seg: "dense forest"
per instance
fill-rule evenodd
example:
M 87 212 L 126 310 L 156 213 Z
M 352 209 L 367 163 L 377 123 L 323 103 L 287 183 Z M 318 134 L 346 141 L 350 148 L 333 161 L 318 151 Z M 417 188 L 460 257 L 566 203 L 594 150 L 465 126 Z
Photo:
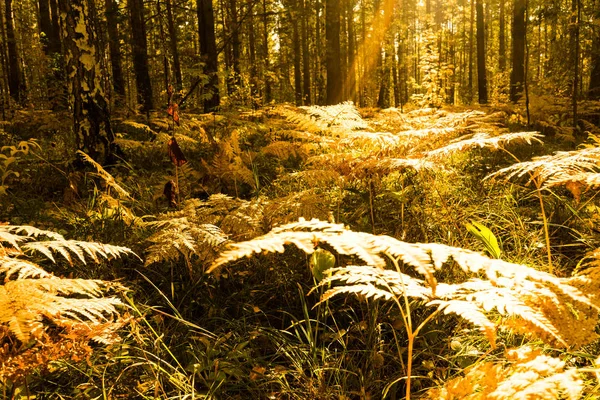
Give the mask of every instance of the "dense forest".
M 600 399 L 600 158 L 600 0 L 0 0 L 0 399 L 497 399 Z

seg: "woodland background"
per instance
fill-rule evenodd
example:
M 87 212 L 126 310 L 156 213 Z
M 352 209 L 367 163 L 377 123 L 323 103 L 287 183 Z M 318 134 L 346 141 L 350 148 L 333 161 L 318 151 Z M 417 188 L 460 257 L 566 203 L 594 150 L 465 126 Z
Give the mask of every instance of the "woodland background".
M 290 399 L 600 399 L 600 234 L 600 201 L 600 2 L 596 0 L 547 1 L 517 0 L 1 0 L 0 21 L 0 398 L 39 398 Z

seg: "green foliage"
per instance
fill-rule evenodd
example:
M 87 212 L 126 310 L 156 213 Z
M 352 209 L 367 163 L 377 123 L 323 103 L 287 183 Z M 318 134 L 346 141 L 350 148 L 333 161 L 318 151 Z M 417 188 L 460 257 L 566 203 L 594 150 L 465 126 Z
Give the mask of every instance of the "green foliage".
M 3 146 L 0 150 L 0 196 L 7 195 L 8 181 L 11 175 L 19 179 L 20 173 L 15 168 L 16 164 L 22 157 L 26 156 L 34 149 L 40 149 L 39 145 L 35 139 L 31 139 L 27 141 L 21 141 L 15 146 Z
M 471 221 L 471 223 L 466 223 L 465 225 L 468 231 L 483 243 L 485 247 L 487 252 L 494 258 L 499 259 L 501 258 L 501 250 L 496 237 L 491 230 L 482 224 L 476 221 Z

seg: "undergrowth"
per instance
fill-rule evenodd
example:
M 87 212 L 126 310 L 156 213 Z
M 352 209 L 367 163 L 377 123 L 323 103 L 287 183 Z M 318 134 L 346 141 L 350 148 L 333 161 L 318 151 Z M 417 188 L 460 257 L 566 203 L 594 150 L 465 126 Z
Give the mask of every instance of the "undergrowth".
M 67 140 L 56 140 L 30 126 L 21 138 L 16 131 L 2 150 L 0 196 L 0 253 L 4 285 L 0 287 L 1 379 L 5 398 L 79 398 L 352 399 L 356 398 L 509 399 L 596 398 L 598 390 L 598 246 L 598 139 L 592 135 L 583 147 L 574 147 L 565 130 L 550 138 L 541 134 L 551 129 L 528 129 L 511 109 L 484 111 L 468 109 L 360 110 L 350 103 L 324 107 L 275 106 L 258 110 L 207 115 L 180 110 L 179 125 L 163 113 L 123 116 L 114 125 L 123 159 L 118 164 L 101 166 L 85 154 L 69 154 Z M 534 110 L 537 120 L 547 120 L 542 108 Z M 60 122 L 51 120 L 47 129 L 60 131 Z

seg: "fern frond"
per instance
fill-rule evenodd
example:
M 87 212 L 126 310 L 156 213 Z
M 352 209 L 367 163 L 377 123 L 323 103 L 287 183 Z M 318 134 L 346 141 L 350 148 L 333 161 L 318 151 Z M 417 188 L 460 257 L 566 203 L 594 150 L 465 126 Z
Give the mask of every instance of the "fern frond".
M 373 153 L 375 152 L 379 154 L 383 153 L 386 154 L 404 147 L 407 143 L 406 141 L 402 141 L 400 137 L 388 132 L 353 131 L 349 131 L 340 142 L 340 145 L 344 147 L 360 149 L 362 153 Z
M 12 276 L 16 274 L 16 279 L 39 278 L 48 278 L 52 276 L 36 264 L 29 261 L 7 256 L 0 257 L 0 274 L 5 274 L 4 280 L 6 281 L 10 280 Z
M 262 152 L 266 154 L 270 154 L 282 160 L 286 160 L 291 157 L 298 157 L 305 158 L 307 155 L 302 145 L 285 141 L 275 141 L 262 148 Z
M 442 310 L 446 315 L 452 313 L 457 315 L 479 328 L 484 334 L 490 343 L 494 344 L 496 341 L 496 327 L 487 317 L 480 306 L 470 301 L 460 300 L 454 300 L 444 301 L 436 300 L 428 303 L 428 305 L 438 305 L 440 310 Z
M 438 305 L 440 309 L 460 315 L 480 328 L 490 338 L 494 338 L 486 313 L 495 312 L 502 317 L 501 325 L 526 333 L 533 333 L 551 343 L 576 347 L 592 342 L 597 335 L 593 331 L 600 310 L 598 296 L 590 294 L 600 285 L 600 268 L 587 277 L 561 278 L 526 266 L 489 258 L 469 250 L 438 244 L 412 244 L 403 242 L 387 236 L 378 236 L 344 229 L 342 225 L 315 220 L 301 221 L 278 227 L 267 234 L 249 241 L 231 244 L 209 268 L 209 272 L 229 262 L 261 252 L 284 252 L 286 245 L 292 244 L 308 254 L 312 254 L 320 243 L 325 243 L 340 254 L 356 256 L 368 266 L 335 269 L 335 274 L 322 282 L 324 286 L 336 280 L 346 285 L 332 289 L 327 298 L 336 294 L 354 292 L 387 298 L 403 294 L 428 299 L 431 305 Z M 483 275 L 486 279 L 474 279 L 458 284 L 439 284 L 433 273 L 452 261 L 469 274 Z M 425 280 L 416 280 L 404 272 L 384 270 L 388 261 L 399 267 L 410 268 Z M 358 285 L 359 289 L 347 288 L 352 285 Z M 389 292 L 390 296 L 384 294 L 381 290 Z M 410 288 L 416 284 L 420 289 Z M 460 305 L 466 306 L 460 311 Z
M 20 247 L 24 251 L 39 252 L 55 263 L 53 251 L 57 252 L 66 260 L 73 265 L 73 259 L 71 253 L 75 255 L 79 261 L 86 265 L 86 255 L 96 263 L 102 258 L 108 260 L 116 258 L 126 254 L 135 254 L 129 249 L 124 247 L 93 242 L 88 242 L 69 240 L 58 240 L 54 241 L 30 242 Z
M 508 144 L 514 142 L 524 142 L 530 145 L 534 142 L 542 143 L 541 138 L 544 136 L 536 132 L 517 132 L 515 133 L 508 133 L 492 137 L 485 133 L 476 134 L 469 138 L 459 138 L 454 142 L 443 147 L 427 152 L 425 157 L 432 158 L 437 158 L 447 156 L 448 154 L 474 148 L 484 148 L 499 149 Z
M 269 227 L 285 224 L 298 220 L 300 218 L 311 219 L 315 218 L 320 219 L 324 219 L 329 218 L 331 207 L 335 200 L 329 193 L 319 190 L 309 189 L 295 192 L 283 197 L 278 197 L 276 201 L 271 202 L 265 206 L 264 214 L 265 216 L 265 225 Z
M 102 179 L 106 184 L 109 187 L 115 190 L 118 194 L 120 196 L 127 199 L 132 199 L 129 193 L 122 186 L 118 184 L 113 176 L 109 173 L 99 164 L 88 155 L 82 151 L 78 149 L 77 154 L 82 157 L 84 161 L 90 164 L 96 171 L 95 175 Z
M 0 225 L 0 232 L 7 232 L 17 234 L 23 236 L 36 238 L 42 236 L 46 237 L 53 240 L 64 240 L 63 236 L 55 232 L 39 229 L 32 226 L 22 225 L 14 226 L 16 225 Z
M 119 315 L 117 308 L 123 304 L 115 297 L 97 298 L 109 284 L 105 282 L 79 279 L 63 279 L 51 277 L 51 278 L 14 280 L 5 283 L 0 289 L 0 324 L 7 324 L 18 339 L 24 342 L 28 342 L 32 335 L 40 335 L 44 330 L 42 316 L 57 324 L 62 320 L 86 320 L 93 324 L 107 321 Z M 88 298 L 67 298 L 63 296 L 74 294 Z
M 535 350 L 527 346 L 519 348 L 506 350 L 506 356 L 511 362 L 504 365 L 492 362 L 481 363 L 467 369 L 465 376 L 452 379 L 444 383 L 443 387 L 429 390 L 427 399 L 436 400 L 451 400 L 455 399 L 474 400 L 494 399 L 499 400 L 528 400 L 532 399 L 541 400 L 553 400 L 561 398 L 576 400 L 580 398 L 583 392 L 584 384 L 581 372 L 576 368 L 565 369 L 565 362 L 560 359 L 541 354 L 540 350 Z
M 533 179 L 540 179 L 542 183 L 548 181 L 557 176 L 577 175 L 581 173 L 596 171 L 598 163 L 600 162 L 600 148 L 595 147 L 565 152 L 557 152 L 552 155 L 543 156 L 534 158 L 530 161 L 517 163 L 488 175 L 485 179 L 491 179 L 502 178 L 507 181 L 513 178 L 519 178 L 529 174 L 529 178 L 528 184 Z
M 209 224 L 203 224 L 199 225 L 191 224 L 183 217 L 177 225 L 172 225 L 168 228 L 160 230 L 147 239 L 152 244 L 146 249 L 147 256 L 145 264 L 147 266 L 155 263 L 167 261 L 174 261 L 178 259 L 182 256 L 189 261 L 192 255 L 196 256 L 202 261 L 210 260 L 221 245 L 228 241 L 227 237 L 220 228 Z

